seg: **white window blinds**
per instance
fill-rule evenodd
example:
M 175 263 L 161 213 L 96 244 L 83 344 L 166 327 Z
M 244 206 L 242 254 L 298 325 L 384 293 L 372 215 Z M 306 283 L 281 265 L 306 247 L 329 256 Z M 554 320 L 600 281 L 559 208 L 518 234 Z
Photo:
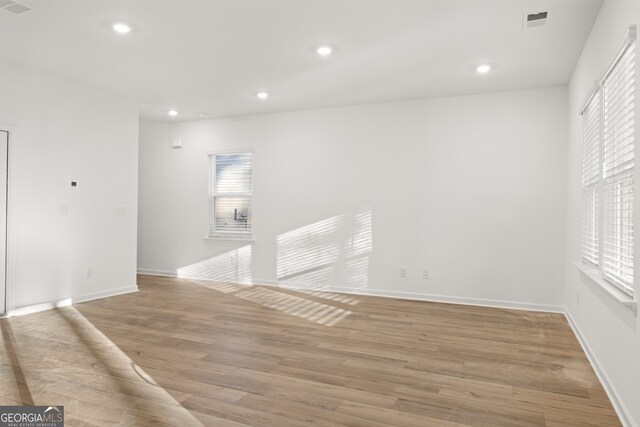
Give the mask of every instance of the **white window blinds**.
M 602 273 L 603 277 L 629 295 L 633 295 L 633 253 L 634 247 L 633 234 L 634 172 L 635 127 L 635 43 L 630 43 L 603 81 L 604 154 L 603 163 L 603 198 Z
M 234 154 L 210 154 L 210 177 L 209 192 L 210 210 L 209 235 L 214 236 L 223 233 L 251 233 L 252 229 L 251 206 L 253 179 L 253 153 L 236 153 Z
M 601 143 L 601 109 L 600 94 L 598 90 L 594 95 L 583 113 L 583 152 L 582 175 L 582 260 L 597 266 L 599 262 L 599 200 L 601 169 L 600 155 Z
M 634 237 L 633 231 L 635 155 L 636 27 L 630 26 L 629 36 L 604 75 L 597 83 L 593 93 L 582 110 L 583 121 L 582 196 L 582 261 L 598 267 L 602 278 L 633 298 Z

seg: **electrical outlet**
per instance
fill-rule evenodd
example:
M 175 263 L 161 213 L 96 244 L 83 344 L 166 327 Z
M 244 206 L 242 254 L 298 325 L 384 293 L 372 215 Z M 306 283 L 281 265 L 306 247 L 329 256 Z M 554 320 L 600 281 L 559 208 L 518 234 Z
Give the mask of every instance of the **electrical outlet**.
M 428 269 L 424 269 L 422 273 L 422 278 L 425 279 L 430 279 L 430 271 Z
M 86 269 L 86 276 L 87 278 L 91 278 L 92 276 L 92 268 L 90 267 Z
M 235 266 L 238 263 L 237 256 L 234 255 L 230 257 L 231 264 Z
M 406 268 L 402 267 L 400 269 L 400 277 L 406 278 L 407 276 L 407 272 Z

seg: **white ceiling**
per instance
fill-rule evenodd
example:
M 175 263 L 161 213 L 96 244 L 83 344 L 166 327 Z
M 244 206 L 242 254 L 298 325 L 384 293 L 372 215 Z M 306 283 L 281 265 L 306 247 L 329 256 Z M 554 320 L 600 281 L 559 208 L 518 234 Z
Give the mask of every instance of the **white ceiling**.
M 16 15 L 0 9 L 0 59 L 37 69 L 138 100 L 142 117 L 168 121 L 167 110 L 175 107 L 181 114 L 173 120 L 196 119 L 201 111 L 215 117 L 444 96 L 566 84 L 601 5 L 601 0 L 541 1 L 245 1 L 90 1 L 24 0 L 34 11 Z M 522 30 L 523 13 L 550 10 L 550 22 L 547 26 Z M 110 25 L 120 20 L 133 24 L 134 32 L 125 36 L 114 33 Z M 335 45 L 336 53 L 328 58 L 319 58 L 314 49 L 321 44 Z M 478 75 L 474 68 L 485 61 L 495 66 L 488 75 Z M 274 95 L 262 102 L 254 94 L 262 89 Z

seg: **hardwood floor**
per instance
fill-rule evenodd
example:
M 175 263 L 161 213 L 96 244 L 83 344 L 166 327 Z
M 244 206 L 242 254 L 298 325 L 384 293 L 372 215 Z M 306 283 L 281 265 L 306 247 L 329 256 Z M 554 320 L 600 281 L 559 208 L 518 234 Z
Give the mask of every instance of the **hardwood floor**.
M 563 315 L 318 292 L 303 292 L 263 286 L 246 286 L 146 276 L 139 276 L 140 292 L 80 304 L 70 307 L 1 320 L 0 373 L 0 404 L 64 404 L 67 425 L 125 425 L 298 426 L 308 424 L 324 426 L 619 426 L 618 418 Z

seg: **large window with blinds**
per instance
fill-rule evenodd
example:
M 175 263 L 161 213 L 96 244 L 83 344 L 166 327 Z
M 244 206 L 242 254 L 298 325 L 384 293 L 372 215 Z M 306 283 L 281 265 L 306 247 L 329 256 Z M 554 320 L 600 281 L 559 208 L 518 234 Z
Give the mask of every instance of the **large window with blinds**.
M 248 236 L 252 234 L 252 215 L 251 210 L 253 186 L 253 154 L 249 152 L 231 153 L 209 154 L 210 169 L 209 182 L 209 237 L 231 236 L 235 235 Z
M 583 110 L 582 227 L 582 261 L 598 267 L 603 278 L 629 296 L 633 296 L 633 265 L 634 247 L 633 224 L 635 149 L 635 51 L 635 37 L 631 37 L 602 79 Z

